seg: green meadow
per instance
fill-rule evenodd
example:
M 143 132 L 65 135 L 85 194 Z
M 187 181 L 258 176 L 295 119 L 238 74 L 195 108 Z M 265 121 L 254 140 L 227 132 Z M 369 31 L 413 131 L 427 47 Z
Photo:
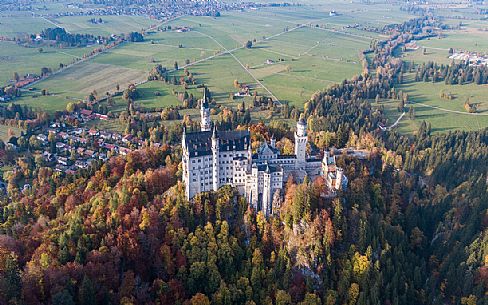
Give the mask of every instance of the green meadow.
M 48 109 L 64 109 L 67 100 L 71 98 L 85 98 L 93 89 L 99 93 L 112 92 L 117 83 L 123 88 L 129 83 L 138 83 L 144 80 L 149 70 L 158 63 L 172 70 L 176 60 L 181 68 L 190 61 L 188 68 L 198 83 L 208 85 L 218 103 L 229 103 L 229 95 L 235 93 L 234 80 L 250 85 L 260 94 L 268 95 L 273 94 L 277 99 L 300 107 L 313 93 L 360 72 L 362 67 L 358 61 L 358 52 L 368 47 L 371 40 L 379 35 L 345 27 L 361 16 L 365 24 L 373 26 L 382 26 L 386 23 L 384 17 L 386 13 L 400 21 L 409 17 L 399 11 L 394 14 L 386 6 L 366 8 L 378 10 L 371 14 L 365 14 L 362 10 L 345 11 L 339 16 L 328 16 L 332 6 L 305 6 L 296 8 L 268 8 L 244 12 L 226 12 L 220 18 L 187 16 L 168 23 L 171 27 L 184 26 L 190 27 L 192 31 L 181 33 L 174 31 L 148 33 L 143 43 L 128 43 L 113 49 L 90 60 L 66 70 L 38 84 L 38 88 L 45 88 L 54 94 L 53 103 Z M 160 107 L 178 102 L 172 94 L 145 99 L 138 101 L 150 107 Z M 82 32 L 87 30 L 85 21 L 66 17 L 58 20 L 70 30 Z M 107 24 L 100 24 L 100 31 L 113 31 L 107 28 L 111 21 L 107 18 Z M 248 40 L 255 41 L 250 50 L 242 47 Z M 131 21 L 136 28 L 147 25 Z M 29 104 L 32 100 L 27 97 L 21 102 Z M 160 90 L 172 91 L 171 85 Z M 37 98 L 36 105 L 44 105 Z
M 457 130 L 477 130 L 488 127 L 488 101 L 486 98 L 488 95 L 488 85 L 482 85 L 469 84 L 461 85 L 446 85 L 442 82 L 435 83 L 429 82 L 412 82 L 413 75 L 408 75 L 404 84 L 400 85 L 397 89 L 407 93 L 409 97 L 409 102 L 406 107 L 407 113 L 399 123 L 397 127 L 400 132 L 407 134 L 414 134 L 423 120 L 431 124 L 433 132 L 445 132 Z M 397 112 L 398 101 L 388 100 L 380 103 L 384 106 L 389 125 L 393 124 L 401 113 Z M 477 103 L 478 112 L 473 114 L 468 113 L 464 107 L 464 102 L 469 99 L 470 103 Z M 451 100 L 448 100 L 440 98 L 441 92 L 450 93 L 455 97 Z M 415 117 L 410 120 L 408 112 L 410 106 L 414 107 Z
M 39 48 L 21 46 L 13 42 L 5 41 L 0 41 L 0 64 L 2 68 L 2 73 L 0 73 L 0 85 L 6 84 L 13 78 L 13 74 L 16 72 L 21 76 L 30 73 L 39 75 L 43 67 L 51 68 L 54 71 L 58 69 L 61 63 L 64 65 L 68 65 L 74 62 L 77 58 L 82 58 L 84 54 L 88 54 L 94 47 L 80 48 L 66 48 L 42 47 L 42 52 L 39 51 Z
M 53 20 L 58 26 L 64 28 L 71 33 L 88 34 L 106 36 L 113 34 L 122 34 L 136 31 L 140 31 L 153 25 L 158 23 L 159 21 L 137 16 L 100 16 L 95 15 L 91 16 L 70 16 L 57 18 Z M 94 24 L 89 21 L 93 18 L 97 19 L 101 18 L 104 23 Z
M 408 93 L 409 97 L 415 110 L 415 119 L 410 121 L 406 115 L 398 125 L 400 131 L 409 134 L 413 134 L 424 120 L 431 123 L 433 132 L 442 132 L 456 130 L 476 130 L 488 127 L 488 85 L 465 84 L 461 85 L 447 85 L 442 82 L 437 83 L 425 82 L 412 82 L 413 75 L 407 75 L 406 82 L 397 88 Z M 486 52 L 488 48 L 488 32 L 482 31 L 488 22 L 471 21 L 463 21 L 463 25 L 460 29 L 445 31 L 442 38 L 433 38 L 416 42 L 420 49 L 396 54 L 404 60 L 419 64 L 423 62 L 433 61 L 438 63 L 449 64 L 452 60 L 448 58 L 449 47 L 458 50 Z M 396 111 L 397 101 L 385 104 L 386 111 L 390 122 L 394 122 L 400 114 Z M 464 107 L 464 103 L 468 98 L 471 103 L 477 103 L 478 114 L 468 114 Z M 451 93 L 456 97 L 452 100 L 446 100 L 439 98 L 442 91 Z M 425 46 L 426 54 L 422 53 Z

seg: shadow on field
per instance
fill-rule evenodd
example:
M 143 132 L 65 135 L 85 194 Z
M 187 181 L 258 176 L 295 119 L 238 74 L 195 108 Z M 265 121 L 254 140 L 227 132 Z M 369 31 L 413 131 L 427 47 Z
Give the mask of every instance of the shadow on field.
M 447 127 L 432 127 L 431 130 L 431 132 L 444 132 L 448 131 L 453 130 L 453 128 Z
M 151 100 L 158 97 L 163 97 L 168 95 L 168 93 L 162 88 L 159 90 L 155 88 L 139 88 L 138 91 L 139 91 L 141 96 L 137 99 L 140 101 Z

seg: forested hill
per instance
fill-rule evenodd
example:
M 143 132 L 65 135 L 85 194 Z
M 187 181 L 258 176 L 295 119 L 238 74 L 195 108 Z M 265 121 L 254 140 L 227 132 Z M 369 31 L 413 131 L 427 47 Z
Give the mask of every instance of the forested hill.
M 255 213 L 234 189 L 225 186 L 217 192 L 200 194 L 192 203 L 185 200 L 181 174 L 181 149 L 178 144 L 140 150 L 123 157 L 114 157 L 104 164 L 97 164 L 74 175 L 63 175 L 49 168 L 37 168 L 34 162 L 22 164 L 22 171 L 8 177 L 7 194 L 0 202 L 0 304 L 362 304 L 487 304 L 488 276 L 488 203 L 487 184 L 488 130 L 431 135 L 429 126 L 424 123 L 415 137 L 405 137 L 393 132 L 379 132 L 376 125 L 384 119 L 381 111 L 372 110 L 368 99 L 376 96 L 401 95 L 393 87 L 401 78 L 402 62 L 391 56 L 393 49 L 422 32 L 436 23 L 428 18 L 420 18 L 391 29 L 392 40 L 375 45 L 373 63 L 374 75 L 366 73 L 313 96 L 303 111 L 311 127 L 311 142 L 319 148 L 330 140 L 339 146 L 353 146 L 370 150 L 370 157 L 366 161 L 339 155 L 338 161 L 349 180 L 348 188 L 333 199 L 324 197 L 325 182 L 321 179 L 299 183 L 289 180 L 286 185 L 285 195 L 277 214 L 267 219 L 260 213 Z M 254 125 L 250 127 L 253 137 L 258 139 L 274 128 Z M 32 177 L 31 188 L 22 191 L 16 181 Z
M 133 153 L 126 158 L 116 157 L 93 172 L 61 179 L 50 169 L 40 169 L 31 192 L 18 196 L 7 206 L 3 206 L 0 261 L 2 304 L 82 304 L 204 304 L 209 301 L 218 304 L 401 304 L 482 304 L 487 282 L 487 193 L 486 176 L 476 166 L 470 167 L 461 158 L 452 163 L 452 173 L 466 169 L 466 179 L 450 187 L 450 175 L 432 175 L 428 178 L 395 168 L 394 152 L 378 150 L 366 161 L 343 158 L 339 161 L 350 180 L 348 190 L 333 200 L 323 198 L 324 182 L 319 180 L 296 184 L 289 181 L 279 215 L 266 220 L 262 214 L 255 214 L 235 191 L 226 187 L 215 193 L 203 194 L 190 204 L 184 198 L 183 185 L 174 178 L 178 175 L 178 157 L 167 149 L 159 150 L 149 149 Z M 484 132 L 477 135 L 483 141 L 465 146 L 465 157 L 487 149 L 488 133 Z M 448 155 L 439 146 L 433 145 L 439 155 Z M 436 137 L 426 136 L 430 141 L 438 141 Z

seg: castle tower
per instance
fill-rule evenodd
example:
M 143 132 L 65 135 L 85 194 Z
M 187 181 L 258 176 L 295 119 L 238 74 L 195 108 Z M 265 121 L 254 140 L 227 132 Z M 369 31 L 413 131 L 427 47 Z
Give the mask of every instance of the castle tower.
M 342 186 L 343 180 L 343 169 L 338 167 L 337 167 L 336 171 L 336 175 L 335 188 L 336 190 L 340 190 Z
M 207 94 L 207 88 L 204 88 L 203 97 L 201 101 L 201 131 L 210 131 L 211 129 L 210 111 Z
M 322 162 L 322 175 L 326 178 L 329 170 L 329 164 L 330 152 L 327 150 L 324 151 L 324 156 Z
M 272 148 L 276 148 L 276 140 L 274 136 L 274 134 L 273 134 L 270 140 L 270 145 Z
M 271 212 L 272 198 L 272 179 L 271 177 L 272 175 L 268 164 L 266 164 L 266 168 L 263 177 L 263 185 L 262 206 L 262 210 L 265 216 L 267 217 L 269 216 Z
M 303 118 L 299 118 L 301 119 L 297 122 L 297 126 L 295 134 L 295 152 L 296 158 L 298 163 L 305 163 L 306 159 L 306 148 L 308 139 L 307 136 L 307 127 L 306 123 Z
M 212 164 L 213 170 L 212 175 L 213 187 L 213 191 L 217 191 L 220 185 L 219 168 L 219 138 L 218 140 L 216 125 L 213 130 L 212 139 L 212 154 L 213 160 Z
M 187 199 L 190 199 L 189 179 L 188 174 L 188 159 L 186 143 L 186 127 L 183 127 L 182 144 L 183 155 L 182 158 L 183 180 L 184 181 L 186 186 L 185 189 L 185 195 Z
M 252 165 L 252 146 L 251 141 L 250 141 L 247 148 L 248 150 L 247 154 L 248 162 L 247 164 L 248 166 L 247 170 L 250 171 L 251 171 Z M 250 132 L 250 128 L 248 128 L 249 133 Z

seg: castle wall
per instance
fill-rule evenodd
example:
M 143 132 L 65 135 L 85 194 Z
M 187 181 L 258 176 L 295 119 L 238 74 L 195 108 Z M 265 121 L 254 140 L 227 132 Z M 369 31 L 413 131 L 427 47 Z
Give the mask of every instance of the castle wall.
M 213 190 L 213 177 L 212 173 L 213 169 L 212 156 L 208 155 L 209 156 L 194 157 L 190 158 L 187 163 L 188 165 L 188 169 L 184 180 L 187 181 L 187 186 L 189 190 L 187 191 L 187 195 L 190 199 L 195 195 L 201 192 L 205 192 Z
M 249 150 L 220 150 L 221 144 L 215 129 L 212 138 L 211 151 L 197 152 L 205 155 L 190 158 L 185 146 L 185 140 L 183 140 L 183 180 L 186 186 L 186 195 L 189 200 L 199 193 L 215 190 L 224 185 L 230 185 L 236 188 L 256 210 L 261 211 L 268 217 L 273 211 L 273 196 L 283 192 L 284 184 L 291 174 L 297 182 L 302 182 L 307 175 L 312 180 L 321 175 L 325 176 L 329 189 L 339 189 L 341 185 L 341 180 L 347 181 L 341 169 L 335 166 L 335 157 L 325 153 L 323 160 L 311 159 L 306 159 L 306 148 L 307 144 L 306 123 L 301 119 L 297 124 L 297 130 L 295 134 L 295 155 L 289 156 L 280 156 L 274 145 L 273 139 L 270 147 L 266 144 L 259 150 L 257 159 L 251 159 L 250 143 L 246 140 L 245 145 Z M 202 124 L 202 131 L 209 130 L 211 125 L 208 105 L 201 108 Z M 224 149 L 232 148 L 224 139 Z M 195 136 L 189 143 L 195 144 Z M 204 149 L 210 148 L 204 145 Z

